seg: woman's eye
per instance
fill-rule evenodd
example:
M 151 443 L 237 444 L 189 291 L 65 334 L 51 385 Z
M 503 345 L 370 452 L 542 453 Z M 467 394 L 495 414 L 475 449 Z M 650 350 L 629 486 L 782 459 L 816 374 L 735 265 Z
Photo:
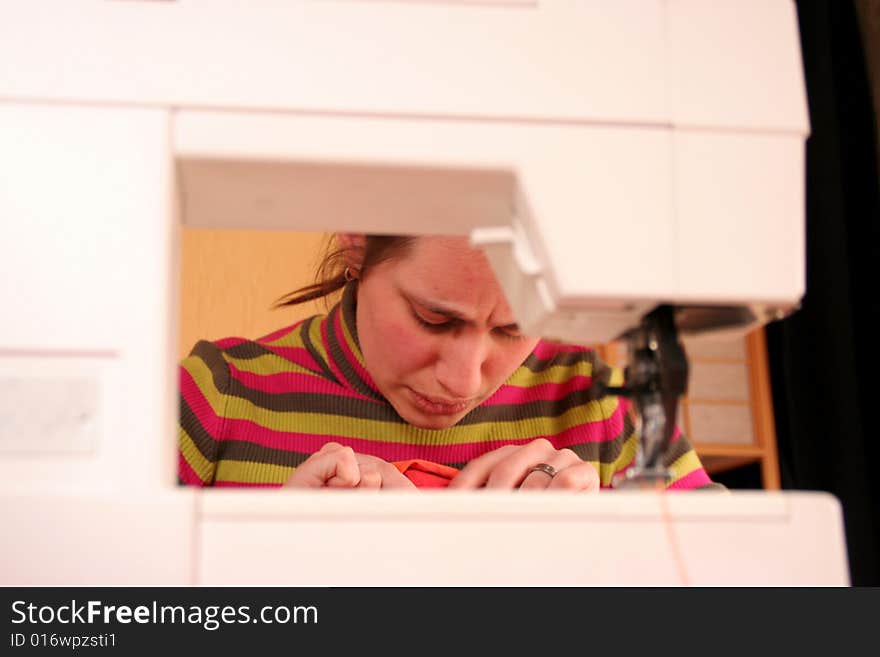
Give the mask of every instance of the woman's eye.
M 430 320 L 425 318 L 417 313 L 414 313 L 414 317 L 418 323 L 427 328 L 434 330 L 441 330 L 452 325 L 449 320 Z
M 496 333 L 502 337 L 502 338 L 516 341 L 524 339 L 525 336 L 518 332 L 514 332 L 509 330 L 501 329 L 497 329 Z

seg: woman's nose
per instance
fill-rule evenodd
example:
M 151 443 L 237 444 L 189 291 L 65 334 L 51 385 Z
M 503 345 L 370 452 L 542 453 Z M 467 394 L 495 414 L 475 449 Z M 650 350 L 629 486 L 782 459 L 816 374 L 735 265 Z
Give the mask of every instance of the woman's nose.
M 466 335 L 450 336 L 447 343 L 441 351 L 435 369 L 435 374 L 438 382 L 448 395 L 457 400 L 471 399 L 479 394 L 482 386 L 482 370 L 487 357 L 487 346 L 481 335 Z

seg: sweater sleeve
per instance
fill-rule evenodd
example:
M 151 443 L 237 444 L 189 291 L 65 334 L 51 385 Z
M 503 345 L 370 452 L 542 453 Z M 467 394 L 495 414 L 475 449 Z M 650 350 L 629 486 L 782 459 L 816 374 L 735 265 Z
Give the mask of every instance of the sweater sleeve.
M 213 484 L 223 434 L 230 376 L 229 367 L 222 350 L 212 343 L 205 341 L 199 341 L 186 359 L 180 363 L 179 373 L 178 482 L 185 485 L 208 486 Z

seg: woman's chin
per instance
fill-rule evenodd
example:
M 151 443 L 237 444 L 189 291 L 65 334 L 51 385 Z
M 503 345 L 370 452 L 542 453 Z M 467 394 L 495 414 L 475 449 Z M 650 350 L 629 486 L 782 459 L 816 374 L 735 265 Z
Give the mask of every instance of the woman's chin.
M 408 408 L 403 412 L 398 408 L 398 413 L 407 423 L 420 429 L 437 430 L 447 429 L 455 425 L 466 415 L 467 411 L 453 414 L 440 414 L 426 413 L 417 409 Z

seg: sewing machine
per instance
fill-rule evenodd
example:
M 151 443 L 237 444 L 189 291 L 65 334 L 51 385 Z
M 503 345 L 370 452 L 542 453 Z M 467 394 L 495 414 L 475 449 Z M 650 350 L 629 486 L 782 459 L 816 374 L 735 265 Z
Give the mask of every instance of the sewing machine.
M 267 2 L 242 6 L 205 0 L 47 3 L 21 0 L 0 9 L 0 213 L 6 245 L 0 301 L 9 314 L 0 331 L 0 382 L 6 402 L 0 415 L 0 522 L 4 527 L 0 584 L 666 584 L 671 583 L 848 584 L 840 504 L 829 495 L 801 493 L 661 494 L 640 490 L 593 496 L 448 493 L 367 497 L 281 491 L 196 491 L 175 486 L 177 232 L 179 225 L 466 235 L 485 250 L 524 332 L 580 343 L 629 339 L 633 356 L 625 386 L 607 392 L 633 396 L 643 421 L 639 468 L 620 486 L 651 487 L 665 476 L 658 464 L 675 419 L 675 402 L 686 386 L 687 361 L 677 333 L 746 329 L 793 311 L 804 293 L 804 141 L 809 130 L 794 5 L 789 0 L 713 3 L 685 0 L 616 2 L 558 1 Z M 598 556 L 558 577 L 542 565 L 567 551 Z M 287 572 L 292 554 L 311 571 Z M 799 548 L 807 536 L 814 550 L 808 556 Z M 241 560 L 259 548 L 260 560 Z

